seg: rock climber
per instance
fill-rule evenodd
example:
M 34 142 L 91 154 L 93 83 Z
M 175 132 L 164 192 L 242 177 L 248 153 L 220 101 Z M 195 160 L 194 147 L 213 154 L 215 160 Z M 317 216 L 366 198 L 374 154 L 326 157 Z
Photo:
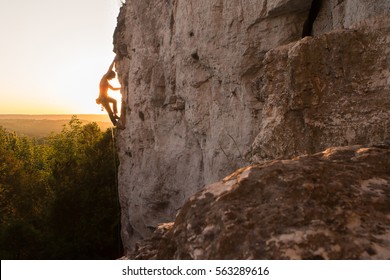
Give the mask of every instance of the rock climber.
M 116 57 L 110 66 L 106 74 L 104 74 L 100 82 L 99 86 L 100 92 L 99 91 L 99 96 L 96 100 L 96 103 L 101 105 L 104 107 L 108 114 L 114 126 L 117 126 L 119 117 L 117 115 L 118 111 L 117 110 L 117 101 L 113 98 L 108 96 L 108 89 L 115 90 L 120 90 L 121 88 L 119 87 L 117 88 L 110 85 L 109 80 L 110 80 L 116 77 L 116 73 L 113 70 L 114 65 L 116 60 Z M 114 104 L 112 105 L 113 109 L 111 109 L 110 103 Z

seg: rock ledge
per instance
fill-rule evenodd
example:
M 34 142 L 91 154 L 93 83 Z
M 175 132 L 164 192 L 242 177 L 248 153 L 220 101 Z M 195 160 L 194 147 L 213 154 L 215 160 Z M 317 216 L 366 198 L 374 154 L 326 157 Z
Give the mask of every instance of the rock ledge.
M 189 199 L 178 213 L 175 222 L 160 225 L 151 238 L 138 243 L 136 251 L 128 258 L 137 259 L 390 259 L 390 141 L 379 145 L 369 146 L 352 146 L 329 148 L 323 152 L 290 160 L 275 160 L 239 169 L 221 181 L 208 186 Z

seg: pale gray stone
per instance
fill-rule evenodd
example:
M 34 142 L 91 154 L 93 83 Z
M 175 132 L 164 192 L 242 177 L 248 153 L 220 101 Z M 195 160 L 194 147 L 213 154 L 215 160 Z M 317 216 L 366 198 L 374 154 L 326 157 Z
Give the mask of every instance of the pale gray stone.
M 389 21 L 380 15 L 386 13 L 389 1 L 370 1 L 368 6 L 361 1 L 354 6 L 352 1 L 326 1 L 314 27 L 314 38 L 309 37 L 301 40 L 302 26 L 308 15 L 310 1 L 274 0 L 212 0 L 181 1 L 175 0 L 127 1 L 121 9 L 114 37 L 114 50 L 118 55 L 117 69 L 122 86 L 123 106 L 121 122 L 127 128 L 118 131 L 119 175 L 119 194 L 122 211 L 122 239 L 127 253 L 133 250 L 137 241 L 151 236 L 153 229 L 160 223 L 172 221 L 178 210 L 190 196 L 210 183 L 215 182 L 237 169 L 257 161 L 294 156 L 319 151 L 332 146 L 371 143 L 389 135 Z

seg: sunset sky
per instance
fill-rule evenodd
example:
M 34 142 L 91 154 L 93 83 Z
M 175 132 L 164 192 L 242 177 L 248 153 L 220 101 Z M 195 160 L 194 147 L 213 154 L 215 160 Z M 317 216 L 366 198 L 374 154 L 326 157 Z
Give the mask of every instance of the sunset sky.
M 98 85 L 101 77 L 106 71 L 115 55 L 113 51 L 112 38 L 116 24 L 116 20 L 121 4 L 121 0 L 25 0 L 9 1 L 1 0 L 0 5 L 0 32 L 1 36 L 0 53 L 0 114 L 89 114 L 102 113 L 99 106 L 95 103 L 98 93 Z M 120 101 L 120 92 L 111 92 L 111 96 Z

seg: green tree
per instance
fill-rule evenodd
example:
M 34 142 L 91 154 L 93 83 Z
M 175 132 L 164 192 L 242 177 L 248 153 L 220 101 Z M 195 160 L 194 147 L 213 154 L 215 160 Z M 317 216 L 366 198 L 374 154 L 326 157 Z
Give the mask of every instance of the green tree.
M 60 133 L 51 135 L 47 141 L 39 142 L 30 138 L 21 137 L 0 128 L 0 255 L 1 259 L 107 259 L 121 256 L 121 245 L 119 233 L 120 221 L 116 174 L 117 164 L 112 131 L 101 132 L 96 123 L 84 125 L 74 116 Z
M 49 173 L 48 166 L 44 164 L 46 152 L 44 146 L 37 148 L 29 138 L 19 137 L 14 133 L 10 133 L 0 127 L 0 238 L 0 255 L 9 258 L 33 258 L 39 250 L 40 244 L 40 228 L 44 225 L 47 210 L 46 205 L 51 198 L 51 193 L 47 181 Z
M 72 119 L 68 127 L 65 127 L 61 134 L 55 136 L 50 140 L 54 149 L 52 162 L 53 170 L 52 184 L 56 186 L 55 199 L 50 214 L 50 225 L 54 236 L 58 237 L 55 246 L 55 258 L 80 259 L 89 258 L 100 259 L 110 257 L 118 257 L 117 245 L 119 241 L 119 211 L 116 180 L 116 169 L 117 163 L 114 158 L 113 141 L 110 129 L 103 134 L 95 122 L 82 126 L 78 119 Z

